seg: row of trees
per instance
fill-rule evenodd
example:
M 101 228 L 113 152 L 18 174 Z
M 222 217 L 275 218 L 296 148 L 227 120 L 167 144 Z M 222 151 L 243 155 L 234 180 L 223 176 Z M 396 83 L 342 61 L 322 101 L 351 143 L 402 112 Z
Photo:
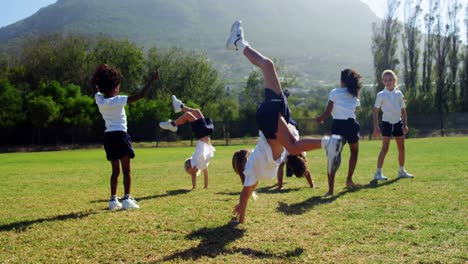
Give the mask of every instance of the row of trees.
M 145 50 L 130 41 L 101 36 L 96 39 L 78 35 L 47 34 L 39 36 L 32 36 L 23 41 L 16 47 L 0 53 L 0 122 L 0 128 L 8 128 L 19 127 L 36 129 L 38 134 L 40 129 L 51 126 L 64 126 L 85 127 L 102 130 L 103 122 L 91 95 L 89 79 L 97 64 L 104 63 L 116 66 L 123 74 L 124 78 L 121 87 L 121 94 L 132 94 L 138 90 L 153 69 L 160 69 L 161 80 L 155 83 L 155 89 L 150 93 L 149 100 L 142 100 L 128 106 L 127 113 L 129 122 L 135 126 L 177 117 L 171 112 L 170 95 L 175 94 L 190 106 L 202 108 L 205 114 L 216 120 L 228 121 L 241 119 L 254 122 L 256 109 L 263 97 L 263 80 L 260 72 L 252 71 L 243 89 L 224 89 L 225 83 L 219 79 L 217 71 L 205 54 L 176 48 L 161 50 L 155 47 Z M 318 109 L 323 109 L 328 91 L 324 89 L 318 89 L 307 94 L 298 94 L 290 100 L 298 118 L 315 116 Z M 298 82 L 294 75 L 287 72 L 280 67 L 285 87 L 296 86 Z
M 397 71 L 400 77 L 400 85 L 404 87 L 407 99 L 411 102 L 408 107 L 409 111 L 418 113 L 429 112 L 436 112 L 443 113 L 461 111 L 468 111 L 468 46 L 462 42 L 460 32 L 460 23 L 457 18 L 462 10 L 462 6 L 458 0 L 443 1 L 439 0 L 426 0 L 428 7 L 427 13 L 423 15 L 422 0 L 406 0 L 402 2 L 397 0 L 388 0 L 386 15 L 382 22 L 373 25 L 372 51 L 374 56 L 375 86 L 376 92 L 384 88 L 380 82 L 382 70 L 393 69 Z M 405 15 L 402 23 L 396 18 L 399 11 Z M 465 16 L 465 24 L 468 29 L 468 7 L 466 5 Z M 468 40 L 468 30 L 465 33 Z
M 80 36 L 66 36 L 59 34 L 50 34 L 37 37 L 30 37 L 18 46 L 0 54 L 0 101 L 2 105 L 0 109 L 0 127 L 28 127 L 41 128 L 53 125 L 70 125 L 84 127 L 102 126 L 102 121 L 90 93 L 89 78 L 98 64 L 105 63 L 116 66 L 123 74 L 124 78 L 121 87 L 121 94 L 132 94 L 138 90 L 153 69 L 160 69 L 161 79 L 156 85 L 148 100 L 143 100 L 128 106 L 129 120 L 136 123 L 157 122 L 171 117 L 170 95 L 175 94 L 191 105 L 203 108 L 206 113 L 216 119 L 236 119 L 238 111 L 237 101 L 225 96 L 224 85 L 219 79 L 217 72 L 205 55 L 176 48 L 163 51 L 153 47 L 146 52 L 135 44 L 127 40 L 120 40 L 102 36 L 96 40 Z M 192 102 L 195 97 L 197 102 Z

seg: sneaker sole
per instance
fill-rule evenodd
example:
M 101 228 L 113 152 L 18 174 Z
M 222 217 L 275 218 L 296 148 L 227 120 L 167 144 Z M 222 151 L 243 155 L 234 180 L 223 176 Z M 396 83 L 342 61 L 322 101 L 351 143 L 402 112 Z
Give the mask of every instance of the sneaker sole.
M 343 146 L 343 143 L 341 139 L 335 150 L 338 154 L 333 160 L 331 168 L 330 173 L 336 172 L 338 169 L 341 163 L 341 154 Z
M 230 35 L 226 43 L 226 49 L 231 50 L 237 50 L 237 46 L 235 44 L 240 37 L 237 32 L 236 33 L 234 37 L 233 32 L 236 31 L 240 27 L 241 21 L 235 21 L 231 27 Z M 233 44 L 234 47 L 231 47 L 230 43 L 234 43 Z

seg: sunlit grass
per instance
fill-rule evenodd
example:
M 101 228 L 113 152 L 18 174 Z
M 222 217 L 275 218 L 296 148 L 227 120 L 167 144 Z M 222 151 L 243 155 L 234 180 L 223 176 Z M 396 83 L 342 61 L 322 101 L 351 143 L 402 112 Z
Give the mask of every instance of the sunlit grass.
M 216 146 L 217 151 L 210 167 L 209 190 L 202 190 L 202 177 L 197 185 L 201 188 L 192 192 L 189 176 L 183 172 L 183 162 L 193 151 L 193 147 L 149 148 L 136 148 L 136 157 L 132 162 L 133 181 L 132 192 L 142 208 L 138 210 L 110 212 L 106 210 L 109 191 L 110 164 L 106 161 L 103 149 L 52 152 L 0 154 L 1 183 L 0 190 L 0 263 L 71 263 L 159 262 L 276 263 L 284 262 L 331 263 L 377 263 L 382 262 L 463 263 L 468 261 L 467 211 L 468 163 L 468 137 L 414 139 L 407 140 L 407 169 L 416 176 L 413 180 L 397 180 L 397 152 L 393 141 L 383 169 L 389 181 L 376 185 L 371 182 L 381 141 L 361 141 L 355 180 L 364 187 L 353 192 L 344 188 L 349 150 L 345 147 L 342 166 L 337 175 L 334 197 L 321 197 L 327 191 L 325 157 L 321 150 L 308 153 L 312 174 L 320 189 L 310 189 L 303 178 L 285 178 L 284 191 L 275 191 L 275 181 L 261 182 L 259 186 L 259 200 L 249 202 L 246 225 L 237 225 L 231 221 L 232 207 L 237 203 L 241 186 L 239 178 L 233 173 L 231 166 L 232 153 L 239 148 L 252 148 L 252 145 Z M 120 182 L 118 192 L 122 194 L 123 187 Z

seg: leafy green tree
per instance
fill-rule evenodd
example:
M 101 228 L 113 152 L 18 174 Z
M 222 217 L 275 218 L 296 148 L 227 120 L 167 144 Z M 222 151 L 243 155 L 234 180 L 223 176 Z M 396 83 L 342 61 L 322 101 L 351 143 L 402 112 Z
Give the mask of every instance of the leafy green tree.
M 53 122 L 59 118 L 60 114 L 60 106 L 54 102 L 51 96 L 45 96 L 39 95 L 41 96 L 29 96 L 26 106 L 29 120 L 32 125 L 37 128 L 42 128 L 47 127 Z
M 139 90 L 140 88 L 138 87 L 146 76 L 143 76 L 144 72 L 144 51 L 134 43 L 126 39 L 117 39 L 101 36 L 91 53 L 90 57 L 90 61 L 94 61 L 95 67 L 101 63 L 105 63 L 116 67 L 122 74 L 124 78 L 123 78 L 121 86 L 121 92 L 130 94 Z
M 16 75 L 23 78 L 18 82 L 27 82 L 33 89 L 37 89 L 40 84 L 51 80 L 55 80 L 61 83 L 73 83 L 82 84 L 88 74 L 87 51 L 89 43 L 85 37 L 70 35 L 67 36 L 57 33 L 47 34 L 37 36 L 30 36 L 23 41 L 18 53 L 19 57 L 16 61 L 16 67 L 22 68 L 22 75 Z
M 415 2 L 412 0 L 405 0 L 404 12 L 405 16 L 404 22 L 402 40 L 403 65 L 404 81 L 407 92 L 416 93 L 417 89 L 419 64 L 419 58 L 420 52 L 419 47 L 419 43 L 421 40 L 421 34 L 418 28 L 419 17 L 422 11 L 421 4 L 421 0 L 416 0 Z
M 0 105 L 2 106 L 0 109 L 0 127 L 4 128 L 13 127 L 23 120 L 25 118 L 23 110 L 23 101 L 21 94 L 10 84 L 8 80 L 4 79 L 0 79 Z
M 80 88 L 81 87 L 71 84 L 64 86 L 65 97 L 62 103 L 61 109 L 62 108 L 60 117 L 61 121 L 65 124 L 72 125 L 76 127 L 88 127 L 92 125 L 96 120 L 100 119 L 97 108 L 93 99 L 88 96 L 81 95 Z
M 374 65 L 375 84 L 376 91 L 379 91 L 383 89 L 383 85 L 380 81 L 382 72 L 387 69 L 395 70 L 399 62 L 399 61 L 396 55 L 398 47 L 398 40 L 401 27 L 396 17 L 396 12 L 400 3 L 398 0 L 388 0 L 387 5 L 387 13 L 380 25 L 373 23 L 372 49 Z

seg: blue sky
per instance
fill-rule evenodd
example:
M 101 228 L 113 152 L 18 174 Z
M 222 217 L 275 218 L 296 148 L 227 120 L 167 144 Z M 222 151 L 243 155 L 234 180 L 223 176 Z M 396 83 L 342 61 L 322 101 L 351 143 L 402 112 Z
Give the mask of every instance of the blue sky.
M 28 17 L 35 13 L 42 7 L 47 6 L 56 2 L 58 0 L 0 0 L 0 5 L 2 10 L 0 17 L 0 27 L 3 27 L 23 19 Z

